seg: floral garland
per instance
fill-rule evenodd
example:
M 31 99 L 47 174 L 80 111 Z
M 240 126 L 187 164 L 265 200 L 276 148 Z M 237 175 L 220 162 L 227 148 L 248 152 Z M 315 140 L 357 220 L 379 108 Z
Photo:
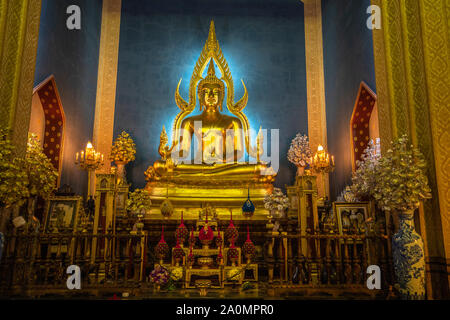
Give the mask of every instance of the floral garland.
M 144 210 L 146 211 L 150 208 L 151 204 L 151 202 L 150 195 L 146 189 L 137 189 L 129 194 L 129 198 L 127 201 L 126 209 L 134 213 L 140 213 Z
M 287 157 L 289 161 L 298 167 L 306 167 L 310 162 L 313 155 L 309 143 L 308 136 L 298 133 L 291 143 L 288 153 Z
M 114 143 L 111 149 L 110 158 L 111 161 L 127 163 L 135 160 L 135 155 L 136 151 L 135 144 L 133 140 L 127 132 L 123 131 L 117 138 Z
M 170 278 L 169 271 L 165 268 L 160 265 L 157 265 L 150 275 L 150 281 L 155 284 L 160 285 L 166 285 Z

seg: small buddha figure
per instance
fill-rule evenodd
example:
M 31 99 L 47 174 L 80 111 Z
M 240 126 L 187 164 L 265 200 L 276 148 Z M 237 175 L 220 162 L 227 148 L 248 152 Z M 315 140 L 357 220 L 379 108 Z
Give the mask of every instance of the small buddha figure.
M 182 122 L 181 127 L 183 133 L 180 137 L 180 157 L 182 158 L 189 154 L 194 135 L 198 142 L 198 147 L 195 151 L 195 159 L 202 159 L 202 163 L 234 163 L 243 156 L 244 148 L 243 142 L 242 125 L 240 120 L 236 117 L 226 115 L 221 113 L 223 109 L 222 105 L 225 93 L 225 87 L 224 82 L 216 77 L 213 59 L 210 60 L 206 78 L 199 83 L 197 92 L 200 105 L 201 114 L 187 118 Z

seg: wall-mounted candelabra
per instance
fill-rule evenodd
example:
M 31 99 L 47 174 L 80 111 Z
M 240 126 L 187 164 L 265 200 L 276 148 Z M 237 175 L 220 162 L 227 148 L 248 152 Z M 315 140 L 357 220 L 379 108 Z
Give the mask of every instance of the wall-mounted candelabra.
M 88 142 L 86 148 L 79 153 L 77 152 L 75 156 L 75 164 L 79 166 L 82 170 L 86 170 L 88 173 L 88 187 L 87 198 L 92 197 L 91 188 L 91 173 L 96 170 L 102 167 L 104 163 L 104 155 L 99 152 L 96 152 L 91 142 Z
M 321 174 L 324 190 L 324 197 L 328 197 L 325 179 L 325 174 L 329 173 L 334 171 L 335 167 L 334 156 L 326 152 L 322 145 L 319 145 L 317 151 L 311 159 L 310 161 L 312 170 L 316 173 Z

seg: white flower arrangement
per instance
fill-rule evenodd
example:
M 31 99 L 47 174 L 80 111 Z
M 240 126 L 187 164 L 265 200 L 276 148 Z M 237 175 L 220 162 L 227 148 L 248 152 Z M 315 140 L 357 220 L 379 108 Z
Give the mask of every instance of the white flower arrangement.
M 310 148 L 308 136 L 298 133 L 291 143 L 290 148 L 287 155 L 288 160 L 292 163 L 298 167 L 305 167 L 310 164 L 311 158 L 313 154 Z
M 282 190 L 279 188 L 274 188 L 272 194 L 266 195 L 264 199 L 264 207 L 270 211 L 275 210 L 281 212 L 285 211 L 289 206 L 289 199 L 287 196 L 283 194 Z
M 387 151 L 385 155 L 381 156 L 378 146 L 371 141 L 368 147 L 365 151 L 362 157 L 362 161 L 358 162 L 358 168 L 352 178 L 353 184 L 350 190 L 360 198 L 373 199 L 375 200 L 379 208 L 385 211 L 393 211 L 402 212 L 416 209 L 419 205 L 420 201 L 431 197 L 431 190 L 428 185 L 428 180 L 425 172 L 426 166 L 426 162 L 418 149 L 409 144 L 407 135 L 404 135 L 397 140 L 391 143 L 391 148 Z
M 362 161 L 356 161 L 357 168 L 352 177 L 353 184 L 351 187 L 351 192 L 357 197 L 363 199 L 367 199 L 372 197 L 375 189 L 376 182 L 376 178 L 379 173 L 379 162 L 381 158 L 381 154 L 379 151 L 379 139 L 376 144 L 371 140 L 368 145 L 361 157 Z
M 392 211 L 403 212 L 417 209 L 422 200 L 431 198 L 431 190 L 429 187 L 427 177 L 425 173 L 426 167 L 426 162 L 420 151 L 409 144 L 407 134 L 403 136 L 391 144 L 391 148 L 386 153 L 380 160 L 378 166 L 378 173 L 375 177 L 375 186 L 372 194 L 379 207 L 386 211 Z

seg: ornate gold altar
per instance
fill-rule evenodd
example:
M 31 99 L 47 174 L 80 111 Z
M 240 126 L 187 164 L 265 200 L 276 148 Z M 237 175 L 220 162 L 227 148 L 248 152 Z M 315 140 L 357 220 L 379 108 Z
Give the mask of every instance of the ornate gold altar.
M 168 201 L 173 207 L 174 218 L 179 218 L 181 210 L 187 219 L 195 218 L 200 208 L 207 204 L 214 206 L 219 216 L 228 219 L 231 210 L 238 221 L 242 216 L 241 208 L 248 196 L 248 190 L 251 190 L 251 198 L 256 207 L 253 220 L 265 220 L 269 213 L 263 206 L 264 195 L 271 192 L 276 172 L 259 158 L 262 153 L 262 134 L 258 134 L 255 145 L 251 143 L 249 121 L 243 112 L 248 100 L 248 94 L 243 80 L 244 95 L 238 102 L 234 103 L 234 85 L 229 67 L 216 38 L 213 20 L 210 26 L 208 38 L 193 71 L 189 87 L 189 102 L 184 101 L 179 92 L 181 79 L 175 91 L 175 100 L 180 110 L 173 123 L 171 146 L 164 126 L 161 133 L 159 149 L 161 160 L 157 161 L 145 171 L 148 182 L 146 188 L 151 195 L 152 207 L 145 219 L 161 219 L 161 204 Z M 195 110 L 198 95 L 201 114 L 187 117 Z M 226 86 L 226 106 L 231 116 L 222 113 L 223 109 L 222 105 L 225 95 Z M 216 76 L 215 63 L 222 74 L 220 79 Z M 203 78 L 202 74 L 208 65 L 207 77 Z M 242 161 L 247 157 L 248 161 Z

